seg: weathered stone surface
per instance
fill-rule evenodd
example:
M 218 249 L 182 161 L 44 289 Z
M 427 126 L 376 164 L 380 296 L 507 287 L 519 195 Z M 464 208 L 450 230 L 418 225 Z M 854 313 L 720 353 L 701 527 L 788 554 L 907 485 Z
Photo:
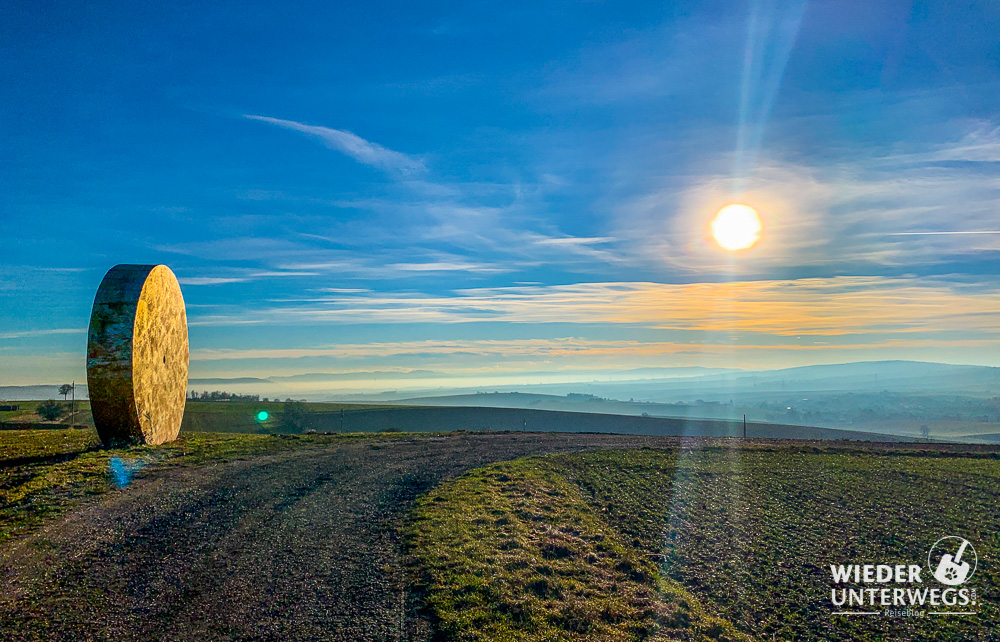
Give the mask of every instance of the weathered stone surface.
M 109 270 L 99 288 L 95 299 L 89 329 L 87 372 L 92 411 L 99 436 L 106 446 L 134 443 L 158 444 L 175 440 L 179 431 L 185 404 L 189 356 L 186 314 L 180 287 L 172 271 L 164 265 L 118 265 Z

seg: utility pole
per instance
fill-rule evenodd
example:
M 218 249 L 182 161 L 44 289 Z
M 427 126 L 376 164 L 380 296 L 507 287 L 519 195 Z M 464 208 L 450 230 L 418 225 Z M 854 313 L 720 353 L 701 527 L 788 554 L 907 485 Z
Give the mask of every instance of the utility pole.
M 747 429 L 746 414 L 744 414 L 743 419 L 743 438 L 746 439 L 747 437 Z
M 72 383 L 72 402 L 71 409 L 72 407 L 71 414 L 71 428 L 75 427 L 75 379 Z

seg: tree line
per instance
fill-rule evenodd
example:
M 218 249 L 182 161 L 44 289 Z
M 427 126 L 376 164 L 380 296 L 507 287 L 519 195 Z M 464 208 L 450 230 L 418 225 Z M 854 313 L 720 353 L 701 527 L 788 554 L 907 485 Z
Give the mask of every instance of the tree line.
M 260 402 L 260 396 L 255 394 L 250 396 L 250 394 L 244 395 L 222 391 L 203 391 L 199 393 L 193 390 L 188 395 L 189 400 L 208 401 L 223 401 L 246 402 Z

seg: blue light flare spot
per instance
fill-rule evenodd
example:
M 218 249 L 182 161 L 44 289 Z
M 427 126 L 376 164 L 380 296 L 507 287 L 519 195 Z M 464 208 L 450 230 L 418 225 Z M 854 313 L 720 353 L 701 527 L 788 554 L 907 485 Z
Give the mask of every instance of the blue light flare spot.
M 109 469 L 115 484 L 120 488 L 126 487 L 130 482 L 135 473 L 142 468 L 145 464 L 141 462 L 126 462 L 116 456 L 109 459 Z
M 266 411 L 261 410 L 256 416 L 257 420 L 261 422 L 262 422 L 266 421 L 269 417 L 269 413 Z

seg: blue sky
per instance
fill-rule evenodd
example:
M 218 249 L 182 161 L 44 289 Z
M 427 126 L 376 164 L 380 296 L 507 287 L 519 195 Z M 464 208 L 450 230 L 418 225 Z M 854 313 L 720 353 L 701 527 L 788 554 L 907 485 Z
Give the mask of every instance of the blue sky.
M 634 368 L 690 366 L 760 368 L 891 358 L 1000 365 L 1000 6 L 993 2 L 760 1 L 754 2 L 637 2 L 303 3 L 291 8 L 268 3 L 9 3 L 0 10 L 6 33 L 0 44 L 0 224 L 0 385 L 84 379 L 86 330 L 93 295 L 105 271 L 116 263 L 166 263 L 181 279 L 190 323 L 192 378 L 335 373 L 337 390 L 589 379 Z M 755 207 L 765 224 L 760 242 L 749 250 L 727 254 L 705 234 L 720 207 L 736 201 Z

